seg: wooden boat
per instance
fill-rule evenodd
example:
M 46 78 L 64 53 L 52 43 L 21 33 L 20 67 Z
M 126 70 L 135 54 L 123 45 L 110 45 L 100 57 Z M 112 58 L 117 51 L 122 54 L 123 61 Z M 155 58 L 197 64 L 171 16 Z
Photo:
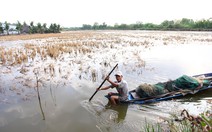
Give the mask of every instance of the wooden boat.
M 199 92 L 204 90 L 211 89 L 212 87 L 212 73 L 205 73 L 207 74 L 202 74 L 193 76 L 191 77 L 197 78 L 201 78 L 205 80 L 209 80 L 209 85 L 204 85 L 197 89 L 191 90 L 179 90 L 173 91 L 159 95 L 155 96 L 145 97 L 143 98 L 139 97 L 135 90 L 130 91 L 128 96 L 128 100 L 122 103 L 127 103 L 142 104 L 151 103 L 161 101 L 167 100 L 179 97 L 181 97 L 185 96 L 189 94 L 195 94 Z
M 161 101 L 169 100 L 174 98 L 181 97 L 191 94 L 195 94 L 201 91 L 209 89 L 212 89 L 212 73 L 205 73 L 207 74 L 203 74 L 192 76 L 194 78 L 200 78 L 204 80 L 207 80 L 209 83 L 207 85 L 203 85 L 197 89 L 189 90 L 183 89 L 183 90 L 181 89 L 169 92 L 155 96 L 145 97 L 143 98 L 139 97 L 135 90 L 130 91 L 128 96 L 128 100 L 122 103 L 127 103 L 142 104 L 151 103 Z

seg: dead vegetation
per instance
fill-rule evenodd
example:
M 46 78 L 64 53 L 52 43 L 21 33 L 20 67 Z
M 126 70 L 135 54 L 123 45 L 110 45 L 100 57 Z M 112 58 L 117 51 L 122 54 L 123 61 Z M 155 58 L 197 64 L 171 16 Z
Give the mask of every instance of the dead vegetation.
M 175 43 L 175 42 L 183 44 L 189 40 L 191 36 L 185 33 L 184 32 L 184 36 L 175 33 L 171 34 L 163 34 L 163 36 L 158 36 L 158 33 L 148 32 L 149 36 L 145 34 L 147 33 L 127 34 L 121 32 L 117 33 L 109 33 L 89 31 L 78 31 L 74 32 L 69 32 L 58 34 L 44 34 L 22 35 L 18 35 L 6 36 L 0 37 L 0 41 L 28 40 L 36 40 L 32 43 L 28 43 L 24 44 L 23 48 L 6 48 L 1 46 L 0 49 L 1 54 L 0 55 L 0 63 L 4 65 L 15 65 L 29 62 L 31 60 L 33 61 L 36 57 L 36 56 L 40 57 L 44 61 L 49 57 L 55 60 L 61 59 L 61 56 L 68 53 L 74 56 L 78 56 L 80 54 L 86 55 L 89 57 L 98 50 L 109 49 L 107 50 L 114 49 L 118 49 L 129 46 L 132 47 L 138 47 L 138 48 L 142 46 L 146 48 L 149 48 L 157 44 L 157 42 L 162 40 L 162 44 L 167 45 L 171 43 Z M 211 38 L 198 39 L 198 37 L 193 34 L 192 37 L 196 40 L 202 41 L 211 42 Z M 40 40 L 44 44 L 38 44 Z
M 0 37 L 0 45 L 2 41 L 8 45 L 0 46 L 0 66 L 5 67 L 17 67 L 19 68 L 18 72 L 29 77 L 33 68 L 38 67 L 42 67 L 40 73 L 52 78 L 49 79 L 60 77 L 60 79 L 68 80 L 71 77 L 77 76 L 77 78 L 91 80 L 94 82 L 100 81 L 97 79 L 104 79 L 104 74 L 117 62 L 121 63 L 128 73 L 135 72 L 139 75 L 142 73 L 142 68 L 146 68 L 146 62 L 143 60 L 142 51 L 147 50 L 153 46 L 162 45 L 166 45 L 174 43 L 184 44 L 186 42 L 195 40 L 202 43 L 211 42 L 210 35 L 201 39 L 198 35 L 194 34 L 190 35 L 186 33 L 182 35 L 178 33 L 172 33 L 168 34 L 163 32 L 140 32 L 110 31 L 101 32 L 95 31 L 77 31 L 73 32 L 69 32 L 58 34 L 44 34 L 22 35 L 4 36 Z M 10 42 L 15 42 L 21 40 L 21 43 L 14 46 L 10 46 Z M 10 74 L 12 70 L 8 73 L 5 69 L 4 74 Z M 48 79 L 44 76 L 45 80 L 50 80 Z M 95 69 L 97 65 L 98 69 Z
M 182 131 L 189 130 L 193 132 L 199 131 L 204 132 L 211 132 L 212 128 L 212 118 L 211 113 L 207 111 L 208 112 L 203 113 L 198 116 L 196 116 L 190 115 L 188 111 L 184 109 L 181 113 L 181 118 L 183 119 L 174 119 L 179 122 L 180 122 L 181 127 L 178 127 L 182 129 Z
M 43 45 L 33 44 L 28 43 L 24 44 L 23 49 L 13 49 L 2 47 L 0 48 L 1 54 L 1 63 L 4 65 L 15 65 L 29 62 L 29 60 L 33 60 L 38 56 L 43 60 L 47 60 L 47 56 L 55 60 L 59 59 L 62 54 L 66 54 L 66 53 L 74 55 L 72 56 L 77 56 L 80 54 L 84 55 L 88 55 L 89 57 L 93 56 L 91 54 L 100 49 L 117 49 L 117 47 L 130 45 L 131 46 L 139 46 L 144 45 L 149 46 L 150 42 L 146 41 L 142 42 L 124 41 L 118 40 L 112 36 L 95 33 L 90 32 L 92 33 L 85 32 L 83 33 L 78 32 L 74 33 L 67 34 L 61 34 L 43 35 L 45 36 L 37 35 L 38 36 L 33 35 L 19 36 L 20 38 L 18 39 L 31 39 L 40 38 L 38 39 L 48 38 L 45 44 Z M 16 36 L 11 36 L 10 41 L 15 40 Z M 9 39 L 8 35 L 5 37 Z M 52 39 L 49 40 L 50 36 Z

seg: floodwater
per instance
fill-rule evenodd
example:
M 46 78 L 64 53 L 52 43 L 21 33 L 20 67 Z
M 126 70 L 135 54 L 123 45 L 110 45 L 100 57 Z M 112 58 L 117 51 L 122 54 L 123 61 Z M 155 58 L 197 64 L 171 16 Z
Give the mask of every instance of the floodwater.
M 117 132 L 142 131 L 146 123 L 157 124 L 155 123 L 166 124 L 164 120 L 171 119 L 171 115 L 180 115 L 181 110 L 186 109 L 191 114 L 197 115 L 208 110 L 211 111 L 212 107 L 211 101 L 212 99 L 212 91 L 209 90 L 201 92 L 195 95 L 191 95 L 178 99 L 143 105 L 125 104 L 112 107 L 108 106 L 108 101 L 104 96 L 108 92 L 114 90 L 103 91 L 99 91 L 90 102 L 88 100 L 103 80 L 102 69 L 105 68 L 105 74 L 109 72 L 117 62 L 119 65 L 119 69 L 124 73 L 124 78 L 128 83 L 130 91 L 142 83 L 154 83 L 166 81 L 170 79 L 174 79 L 184 74 L 189 75 L 208 73 L 212 71 L 212 63 L 211 59 L 212 53 L 212 44 L 211 39 L 212 33 L 192 33 L 193 36 L 204 36 L 209 37 L 209 41 L 198 41 L 186 39 L 187 44 L 176 44 L 176 41 L 170 44 L 158 44 L 151 47 L 140 49 L 131 49 L 128 47 L 116 48 L 117 51 L 109 50 L 95 53 L 103 56 L 105 61 L 109 64 L 101 69 L 101 65 L 95 65 L 89 60 L 85 60 L 82 67 L 87 65 L 94 66 L 98 72 L 98 77 L 93 74 L 88 74 L 77 72 L 73 72 L 78 68 L 68 71 L 65 64 L 61 64 L 68 74 L 72 74 L 73 78 L 65 80 L 59 79 L 59 75 L 46 80 L 42 75 L 40 79 L 44 82 L 43 85 L 39 85 L 39 100 L 36 88 L 29 80 L 33 80 L 36 84 L 35 76 L 31 73 L 29 73 L 32 77 L 27 81 L 35 87 L 30 89 L 21 88 L 24 77 L 20 76 L 20 73 L 14 72 L 16 75 L 11 75 L 6 72 L 7 66 L 1 66 L 2 69 L 0 79 L 1 83 L 0 104 L 0 132 L 26 131 L 35 132 L 79 132 L 83 131 L 100 132 Z M 116 35 L 121 39 L 129 39 L 125 32 L 113 32 L 109 31 L 104 33 Z M 133 50 L 136 57 L 140 57 L 145 63 L 145 65 L 139 65 L 140 58 L 136 60 L 130 56 Z M 108 53 L 117 53 L 116 60 L 110 62 L 110 58 Z M 144 32 L 128 31 L 135 36 Z M 95 57 L 95 62 L 99 63 L 99 58 Z M 191 33 L 183 32 L 183 35 L 190 35 Z M 46 65 L 35 63 L 41 67 Z M 17 79 L 19 83 L 12 85 Z M 113 72 L 111 79 L 115 80 Z M 19 66 L 15 67 L 11 72 L 16 68 L 20 70 Z M 120 53 L 124 51 L 123 58 Z M 159 37 L 161 32 L 156 33 Z M 169 32 L 166 32 L 161 35 L 168 34 Z M 173 36 L 176 33 L 170 32 Z M 105 85 L 109 85 L 106 81 Z M 77 65 L 72 64 L 73 67 Z M 83 56 L 79 56 L 83 59 Z

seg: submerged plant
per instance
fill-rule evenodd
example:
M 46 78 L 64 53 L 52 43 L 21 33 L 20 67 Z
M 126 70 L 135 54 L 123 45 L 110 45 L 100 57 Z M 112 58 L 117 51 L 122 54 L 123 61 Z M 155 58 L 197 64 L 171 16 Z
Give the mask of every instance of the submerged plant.
M 94 68 L 91 72 L 92 80 L 94 82 L 96 82 L 97 78 L 97 73 L 95 69 Z
M 2 64 L 4 64 L 6 63 L 6 60 L 5 55 L 3 50 L 1 53 L 1 59 L 0 57 Z
M 55 74 L 55 69 L 53 64 L 50 64 L 49 67 L 50 75 L 52 78 Z
M 146 120 L 145 118 L 145 122 L 144 131 L 147 132 L 164 132 L 164 131 L 159 123 L 158 122 L 155 126 L 155 124 L 151 124 L 146 121 Z

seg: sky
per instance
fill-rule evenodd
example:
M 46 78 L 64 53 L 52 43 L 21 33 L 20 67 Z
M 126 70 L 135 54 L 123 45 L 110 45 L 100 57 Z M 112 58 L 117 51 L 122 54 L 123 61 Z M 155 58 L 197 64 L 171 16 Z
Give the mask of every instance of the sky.
M 0 3 L 1 6 L 0 11 L 0 22 L 18 23 L 16 21 L 25 22 L 28 24 L 32 21 L 35 23 L 47 23 L 48 26 L 52 23 L 60 24 L 63 27 L 79 27 L 84 24 L 88 24 L 92 25 L 96 22 L 101 25 L 104 21 L 107 25 L 122 24 L 132 24 L 137 22 L 150 23 L 158 24 L 165 20 L 179 20 L 183 18 L 187 18 L 195 20 L 207 19 L 212 18 L 212 7 L 211 9 L 212 1 L 210 0 L 2 0 Z

